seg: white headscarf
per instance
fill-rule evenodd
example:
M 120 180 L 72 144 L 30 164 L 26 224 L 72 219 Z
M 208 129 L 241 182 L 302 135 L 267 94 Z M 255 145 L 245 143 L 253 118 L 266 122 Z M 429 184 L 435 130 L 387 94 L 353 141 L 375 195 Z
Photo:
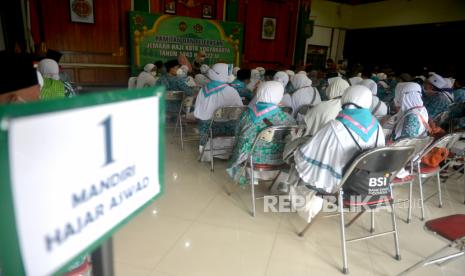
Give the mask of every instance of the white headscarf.
M 358 84 L 362 85 L 370 89 L 373 95 L 377 96 L 377 86 L 376 82 L 371 79 L 365 79 L 358 83 Z
M 363 79 L 361 77 L 357 76 L 354 77 L 350 78 L 349 77 L 349 81 L 351 85 L 355 85 L 360 83 Z
M 263 67 L 258 67 L 255 69 L 259 72 L 260 76 L 260 79 L 263 79 L 265 74 L 265 70 L 266 71 Z
M 41 74 L 38 70 L 36 70 L 38 81 L 38 83 L 40 87 L 40 89 L 42 88 L 44 84 L 44 80 Z
M 381 72 L 382 73 L 379 73 L 376 75 L 380 81 L 385 80 L 387 79 L 387 75 L 386 74 Z
M 237 76 L 237 72 L 241 69 L 238 67 L 234 67 L 233 70 L 232 74 L 235 76 Z
M 287 73 L 289 77 L 295 76 L 295 72 L 291 70 L 286 70 L 285 72 Z
M 307 72 L 305 71 L 300 71 L 296 74 L 299 75 L 299 74 L 302 75 L 307 75 Z
M 260 72 L 256 69 L 252 69 L 251 72 L 251 80 L 254 79 L 259 80 L 260 78 Z
M 281 82 L 277 81 L 267 81 L 260 84 L 257 90 L 257 102 L 271 103 L 274 104 L 278 105 L 281 101 L 284 93 L 284 87 L 283 87 Z
M 398 115 L 401 117 L 395 128 L 395 139 L 401 137 L 404 123 L 405 117 L 408 113 L 412 112 L 417 115 L 420 122 L 419 134 L 426 134 L 426 127 L 425 125 L 428 121 L 428 114 L 426 109 L 423 104 L 421 90 L 422 92 L 420 85 L 416 83 L 412 82 L 405 82 L 400 91 L 401 95 L 401 115 Z
M 337 97 L 341 97 L 344 93 L 345 90 L 350 87 L 349 83 L 342 78 L 340 77 L 336 77 L 329 85 L 327 89 L 326 90 L 326 94 L 329 99 L 333 99 Z
M 312 83 L 311 79 L 308 78 L 306 74 L 301 74 L 299 73 L 293 77 L 291 82 L 292 82 L 293 87 L 297 90 L 298 89 L 306 87 L 311 87 Z
M 342 97 L 341 102 L 342 105 L 351 103 L 356 105 L 362 108 L 369 109 L 372 103 L 372 92 L 366 87 L 362 85 L 354 85 L 350 87 L 344 92 L 344 93 Z
M 207 75 L 209 79 L 225 83 L 228 82 L 229 78 L 229 73 L 228 64 L 222 63 L 218 63 L 214 65 L 213 66 L 213 67 L 208 70 Z
M 144 71 L 148 73 L 151 73 L 155 67 L 156 70 L 156 66 L 154 64 L 150 63 L 146 64 L 144 67 Z
M 276 73 L 273 78 L 274 80 L 279 82 L 283 85 L 284 89 L 287 85 L 289 81 L 289 77 L 287 73 L 283 71 L 280 71 Z
M 209 70 L 209 66 L 206 64 L 202 64 L 200 68 L 200 72 L 203 74 L 207 74 L 208 70 Z
M 50 78 L 55 80 L 59 80 L 59 66 L 57 62 L 51 59 L 44 59 L 39 62 L 38 69 L 44 78 Z

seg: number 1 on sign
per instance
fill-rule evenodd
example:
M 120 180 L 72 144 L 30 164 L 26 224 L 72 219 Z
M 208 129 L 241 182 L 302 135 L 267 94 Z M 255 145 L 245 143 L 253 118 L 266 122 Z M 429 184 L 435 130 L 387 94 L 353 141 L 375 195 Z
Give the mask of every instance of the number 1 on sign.
M 113 156 L 112 153 L 112 140 L 111 121 L 111 116 L 108 116 L 105 120 L 100 123 L 104 128 L 104 134 L 105 154 L 105 162 L 103 166 L 105 166 L 113 162 L 114 162 Z

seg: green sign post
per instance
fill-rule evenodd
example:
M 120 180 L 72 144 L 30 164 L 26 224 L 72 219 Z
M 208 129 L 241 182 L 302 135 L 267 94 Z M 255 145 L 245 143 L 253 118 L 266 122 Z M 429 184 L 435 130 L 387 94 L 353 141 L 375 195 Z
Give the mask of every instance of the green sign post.
M 239 65 L 242 48 L 242 39 L 243 29 L 242 24 L 233 22 L 226 22 L 168 15 L 160 15 L 141 12 L 129 12 L 130 41 L 131 63 L 132 74 L 135 75 L 141 71 L 145 64 L 154 62 L 158 60 L 166 61 L 172 59 L 176 59 L 179 54 L 183 54 L 192 62 L 199 50 L 204 50 L 206 53 L 206 64 L 212 64 L 221 62 Z
M 138 90 L 93 94 L 67 99 L 0 106 L 0 275 L 48 275 L 63 272 L 69 265 L 95 249 L 163 192 L 164 174 L 164 88 L 159 87 Z

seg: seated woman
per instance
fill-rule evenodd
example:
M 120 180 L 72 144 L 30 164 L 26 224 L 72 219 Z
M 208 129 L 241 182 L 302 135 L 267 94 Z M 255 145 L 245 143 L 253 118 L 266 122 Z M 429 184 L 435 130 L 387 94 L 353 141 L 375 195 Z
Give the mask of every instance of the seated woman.
M 231 86 L 236 89 L 239 94 L 243 100 L 247 103 L 251 101 L 253 97 L 253 93 L 247 88 L 247 84 L 251 83 L 250 82 L 251 76 L 251 70 L 249 69 L 241 69 L 236 72 L 237 77 L 234 81 L 230 83 L 230 87 Z
M 136 88 L 138 88 L 151 87 L 155 85 L 156 81 L 155 77 L 156 75 L 157 68 L 154 64 L 150 63 L 149 63 L 144 66 L 144 71 L 141 72 L 138 76 L 136 82 Z
M 289 115 L 281 110 L 278 105 L 282 98 L 284 91 L 282 84 L 276 81 L 269 81 L 260 84 L 257 90 L 257 103 L 242 115 L 238 126 L 236 130 L 236 140 L 232 156 L 227 171 L 231 178 L 242 185 L 247 184 L 247 176 L 245 171 L 241 170 L 243 164 L 251 152 L 254 141 L 257 134 L 268 126 L 287 125 L 291 125 L 295 124 L 295 120 Z M 276 161 L 283 163 L 282 156 L 284 145 L 258 142 L 254 152 L 254 162 L 257 164 L 268 164 L 275 165 Z M 257 178 L 266 180 L 275 178 L 276 172 L 264 174 L 256 174 Z
M 223 106 L 243 106 L 242 101 L 237 91 L 227 83 L 229 75 L 228 65 L 223 63 L 219 63 L 212 66 L 209 70 L 207 74 L 210 80 L 200 91 L 196 99 L 194 115 L 198 120 L 198 124 L 200 136 L 200 150 L 202 151 L 203 146 L 207 143 L 207 135 L 209 130 L 210 122 L 214 112 L 219 108 Z M 234 135 L 235 126 L 236 125 L 230 122 L 224 123 L 215 123 L 212 127 L 214 136 L 221 135 L 226 135 L 230 136 Z
M 295 89 L 292 85 L 292 79 L 295 75 L 295 72 L 291 70 L 286 70 L 285 72 L 288 76 L 288 80 L 289 80 L 285 88 L 285 93 L 292 95 L 295 90 Z
M 328 101 L 325 101 L 314 107 L 309 110 L 305 116 L 304 119 L 307 127 L 305 135 L 309 135 L 313 136 L 327 123 L 332 120 L 334 120 L 341 110 L 341 98 L 344 93 L 346 89 L 350 87 L 349 83 L 340 77 L 338 77 L 331 82 L 326 90 Z
M 284 93 L 283 98 L 281 101 L 280 105 L 286 107 L 291 107 L 292 109 L 292 100 L 291 96 L 286 90 L 287 86 L 288 88 L 289 80 L 289 76 L 286 72 L 282 71 L 278 71 L 274 76 L 274 80 L 279 82 L 283 85 L 284 89 Z
M 298 194 L 305 195 L 312 207 L 302 212 L 298 210 L 299 214 L 307 219 L 308 222 L 321 210 L 323 201 L 322 198 L 316 196 L 317 191 L 321 191 L 327 193 L 335 193 L 344 173 L 344 169 L 354 157 L 363 150 L 380 146 L 384 146 L 385 140 L 381 127 L 376 119 L 369 110 L 372 102 L 372 94 L 369 89 L 361 85 L 354 85 L 347 89 L 341 99 L 342 109 L 336 119 L 331 121 L 318 131 L 314 137 L 304 144 L 297 148 L 294 154 L 295 164 L 295 170 L 298 177 L 289 183 L 293 184 L 298 183 L 299 178 L 305 183 L 295 188 Z
M 50 99 L 59 98 L 72 97 L 76 95 L 72 86 L 67 82 L 61 81 L 59 75 L 59 67 L 57 62 L 51 59 L 44 59 L 39 62 L 38 69 L 44 79 L 44 83 L 41 89 L 40 99 Z
M 424 104 L 431 119 L 432 119 L 441 113 L 448 110 L 449 105 L 453 103 L 453 97 L 451 93 L 451 89 L 447 88 L 448 83 L 446 82 L 444 78 L 437 74 L 434 73 L 425 81 L 424 86 L 425 93 Z
M 292 95 L 292 104 L 294 115 L 296 114 L 301 106 L 310 104 L 311 105 L 316 105 L 322 102 L 318 90 L 312 86 L 312 81 L 308 78 L 306 74 L 302 74 L 298 73 L 293 78 L 291 82 L 293 86 L 296 90 Z
M 373 95 L 372 99 L 372 103 L 370 109 L 370 110 L 374 116 L 386 116 L 388 110 L 386 104 L 379 99 L 376 95 L 377 95 L 378 86 L 374 80 L 370 79 L 365 79 L 358 84 L 363 85 L 370 89 Z
M 411 82 L 409 83 L 404 83 L 401 101 L 401 114 L 400 118 L 396 124 L 391 135 L 391 140 L 396 141 L 403 138 L 409 138 L 424 137 L 428 135 L 428 114 L 426 109 L 423 104 L 420 85 Z

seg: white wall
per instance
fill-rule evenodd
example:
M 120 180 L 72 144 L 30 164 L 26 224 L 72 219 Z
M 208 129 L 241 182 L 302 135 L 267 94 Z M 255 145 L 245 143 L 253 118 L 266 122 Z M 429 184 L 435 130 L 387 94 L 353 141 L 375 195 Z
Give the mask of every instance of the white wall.
M 342 54 L 344 46 L 345 30 L 335 28 L 320 26 L 314 26 L 313 34 L 311 38 L 307 39 L 306 43 L 305 58 L 307 54 L 308 45 L 313 45 L 324 46 L 328 47 L 328 53 L 327 58 L 332 58 L 336 62 L 343 58 Z

